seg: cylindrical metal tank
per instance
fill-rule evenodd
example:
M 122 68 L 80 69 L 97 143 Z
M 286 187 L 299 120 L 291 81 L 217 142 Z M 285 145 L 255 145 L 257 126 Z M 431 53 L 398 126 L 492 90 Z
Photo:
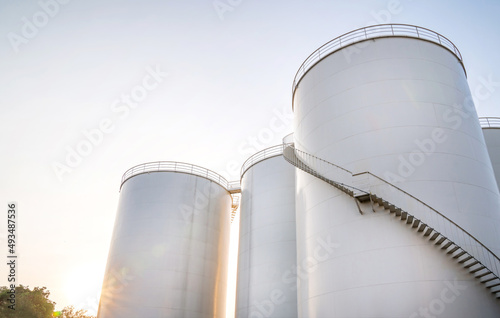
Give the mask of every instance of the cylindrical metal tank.
M 283 145 L 279 145 L 259 152 L 249 158 L 243 165 L 241 177 L 242 196 L 240 208 L 240 232 L 236 303 L 236 318 L 242 318 L 274 317 L 287 318 L 297 317 L 296 254 L 295 191 L 295 167 L 284 160 L 282 156 Z
M 209 170 L 193 165 L 175 162 L 157 162 L 137 166 L 126 172 L 122 180 L 120 198 L 104 280 L 98 314 L 98 318 L 177 317 L 225 317 L 231 197 L 227 189 L 228 183 L 224 178 Z
M 454 221 L 500 256 L 500 197 L 467 82 L 461 56 L 456 47 L 444 37 L 428 29 L 405 25 L 381 25 L 355 30 L 331 41 L 313 53 L 299 69 L 293 87 L 295 146 L 299 149 L 356 173 L 368 171 L 392 183 Z M 499 303 L 487 288 L 443 251 L 387 213 L 361 213 L 353 198 L 305 172 L 297 171 L 297 262 L 306 266 L 307 278 L 302 280 L 298 292 L 299 317 L 498 317 L 500 313 Z M 320 258 L 317 253 L 322 247 L 326 251 Z
M 496 117 L 483 117 L 479 118 L 490 159 L 492 163 L 493 169 L 495 173 L 496 182 L 500 187 L 500 118 Z

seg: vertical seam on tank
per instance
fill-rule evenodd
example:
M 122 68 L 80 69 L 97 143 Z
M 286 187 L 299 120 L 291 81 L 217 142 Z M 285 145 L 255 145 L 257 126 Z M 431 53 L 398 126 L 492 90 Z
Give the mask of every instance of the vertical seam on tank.
M 252 275 L 251 264 L 252 254 L 251 250 L 252 233 L 251 229 L 252 229 L 253 206 L 253 194 L 249 199 L 249 208 L 248 210 L 252 213 L 248 213 L 248 224 L 247 228 L 248 238 L 247 244 L 248 250 L 248 256 L 247 267 L 248 271 L 247 284 L 248 287 L 247 292 L 247 299 L 246 304 L 247 310 L 247 316 L 250 312 L 251 308 L 250 300 L 251 284 L 251 273 Z M 254 184 L 253 171 L 248 171 L 250 172 L 251 180 L 250 188 L 252 195 L 254 192 Z M 240 213 L 241 216 L 241 210 Z
M 219 292 L 219 288 L 218 281 L 220 277 L 220 256 L 217 252 L 216 256 L 216 273 L 214 291 L 214 298 L 212 302 L 212 313 L 214 317 L 219 317 L 215 314 L 217 313 L 217 308 Z M 211 180 L 209 183 L 208 193 L 207 214 L 207 221 L 205 239 L 205 244 L 209 241 L 209 235 L 212 213 L 212 189 L 213 183 Z M 217 251 L 219 253 L 220 241 L 220 233 L 217 242 Z M 206 255 L 204 255 L 204 267 L 206 266 L 207 260 Z M 204 270 L 204 280 L 206 279 Z M 207 252 L 206 247 L 205 245 L 205 253 Z
M 188 248 L 187 255 L 188 255 L 185 279 L 184 297 L 182 297 L 182 307 L 183 317 L 186 318 L 187 309 L 186 306 L 186 301 L 188 294 L 187 292 L 188 288 L 189 266 L 191 262 L 191 255 L 192 245 L 193 239 L 192 241 L 194 219 L 196 214 L 195 211 L 195 207 L 197 195 L 198 178 L 195 178 L 194 181 L 193 193 L 192 210 L 192 216 L 191 221 L 189 224 L 190 231 Z
M 207 213 L 207 219 L 205 239 L 204 244 L 209 243 L 210 218 L 212 217 L 212 213 L 210 213 L 212 210 L 212 187 L 214 183 L 211 181 L 209 181 L 208 196 L 207 210 L 202 213 Z M 214 290 L 214 298 L 212 302 L 212 313 L 214 317 L 218 317 L 216 314 L 217 303 L 219 292 L 218 284 L 217 282 L 220 276 L 220 255 L 216 254 L 216 265 L 217 265 Z M 205 272 L 207 260 L 206 255 L 204 255 L 203 260 L 204 266 L 203 279 L 206 280 Z M 217 251 L 219 251 L 220 243 L 220 233 L 217 242 Z M 207 253 L 207 247 L 205 244 L 204 252 Z

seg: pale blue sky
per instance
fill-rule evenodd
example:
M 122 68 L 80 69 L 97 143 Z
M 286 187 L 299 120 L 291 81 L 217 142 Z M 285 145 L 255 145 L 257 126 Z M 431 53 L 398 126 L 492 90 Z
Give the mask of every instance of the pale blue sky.
M 79 266 L 103 272 L 105 264 L 118 200 L 120 177 L 131 166 L 148 161 L 173 160 L 198 164 L 237 180 L 239 167 L 252 152 L 277 144 L 291 129 L 291 86 L 296 70 L 310 53 L 327 41 L 356 28 L 385 22 L 413 24 L 432 29 L 449 38 L 461 51 L 473 92 L 485 79 L 500 82 L 500 21 L 500 1 L 468 1 L 446 0 L 325 1 L 285 0 L 271 1 L 231 0 L 234 6 L 220 17 L 211 0 L 183 1 L 121 1 L 67 0 L 48 21 L 43 21 L 39 1 L 0 0 L 0 131 L 0 202 L 18 201 L 20 208 L 19 279 L 24 285 L 48 287 L 59 309 L 71 303 L 88 303 L 102 283 L 99 276 L 84 295 L 69 297 L 64 284 Z M 58 179 L 52 168 L 54 161 L 64 165 L 69 148 L 74 149 L 87 137 L 81 132 L 96 129 L 101 121 L 106 119 L 114 128 L 68 173 Z M 132 91 L 156 65 L 167 74 L 137 107 L 124 116 L 110 108 L 113 102 Z M 488 97 L 476 104 L 480 116 L 500 116 L 500 83 L 497 83 Z M 16 50 L 9 39 L 15 34 L 22 37 L 26 19 L 30 21 L 38 14 L 40 26 Z M 259 136 L 269 129 L 272 118 L 283 118 L 264 142 Z M 6 285 L 6 266 L 0 268 L 0 284 Z M 5 245 L 5 220 L 1 220 L 2 241 Z M 260 140 L 257 145 L 250 145 L 251 137 Z M 392 5 L 395 13 L 387 15 Z

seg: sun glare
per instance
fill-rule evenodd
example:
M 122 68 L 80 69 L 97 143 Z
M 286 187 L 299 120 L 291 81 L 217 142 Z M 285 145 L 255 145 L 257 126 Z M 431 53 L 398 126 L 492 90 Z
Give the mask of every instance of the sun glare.
M 95 315 L 97 312 L 101 290 L 104 272 L 104 269 L 101 263 L 97 262 L 88 262 L 77 267 L 71 270 L 67 275 L 65 290 L 66 296 L 71 305 L 78 309 L 83 309 L 87 310 L 89 314 Z

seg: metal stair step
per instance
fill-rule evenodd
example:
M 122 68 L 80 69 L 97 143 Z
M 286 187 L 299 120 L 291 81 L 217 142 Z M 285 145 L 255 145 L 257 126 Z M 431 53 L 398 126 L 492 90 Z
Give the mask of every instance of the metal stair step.
M 446 249 L 452 245 L 454 243 L 452 241 L 448 241 L 446 244 L 441 247 L 441 249 Z
M 375 195 L 372 195 L 371 198 L 374 203 L 379 204 L 380 204 L 380 198 Z
M 490 292 L 495 294 L 496 293 L 500 292 L 500 289 L 495 289 L 497 290 L 493 289 L 490 289 Z
M 454 247 L 447 252 L 447 254 L 451 254 L 453 253 L 460 248 L 458 245 L 454 245 L 456 246 Z
M 466 256 L 464 259 L 463 259 L 458 262 L 460 263 L 464 263 L 469 260 L 473 258 L 471 255 Z
M 429 227 L 424 234 L 425 237 L 426 235 L 426 237 L 430 235 L 432 233 L 433 229 Z
M 484 273 L 480 274 L 474 277 L 478 278 L 478 279 L 491 274 L 493 273 L 491 271 L 487 269 L 488 270 Z
M 437 233 L 436 231 L 431 237 L 429 240 L 434 241 L 439 235 L 438 231 Z
M 412 223 L 414 219 L 415 218 L 411 215 L 410 214 L 407 218 L 407 220 L 406 224 L 412 224 Z
M 466 251 L 462 250 L 462 251 L 453 256 L 453 258 L 457 259 L 458 258 L 467 253 Z
M 484 269 L 486 269 L 486 267 L 482 265 L 480 266 L 479 267 L 475 269 L 470 271 L 471 273 L 475 273 Z
M 435 242 L 435 245 L 439 245 L 443 243 L 446 239 L 444 236 L 441 236 L 441 238 Z
M 468 264 L 465 266 L 463 267 L 465 268 L 469 268 L 479 263 L 480 262 L 476 260 L 472 262 L 473 263 Z
M 491 285 L 487 285 L 486 288 L 492 288 L 500 286 L 500 281 L 496 283 Z M 498 278 L 497 276 L 496 278 Z
M 490 278 L 485 280 L 479 281 L 482 283 L 486 283 L 492 281 L 496 279 L 498 279 L 498 277 L 497 277 L 492 273 L 490 274 L 493 274 L 493 277 Z M 489 287 L 487 286 L 486 286 L 487 288 Z
M 407 219 L 408 213 L 406 212 L 402 212 L 401 215 L 401 220 L 403 220 L 403 221 Z
M 421 223 L 420 228 L 419 226 L 418 232 L 423 232 L 424 230 L 427 226 L 425 223 Z

